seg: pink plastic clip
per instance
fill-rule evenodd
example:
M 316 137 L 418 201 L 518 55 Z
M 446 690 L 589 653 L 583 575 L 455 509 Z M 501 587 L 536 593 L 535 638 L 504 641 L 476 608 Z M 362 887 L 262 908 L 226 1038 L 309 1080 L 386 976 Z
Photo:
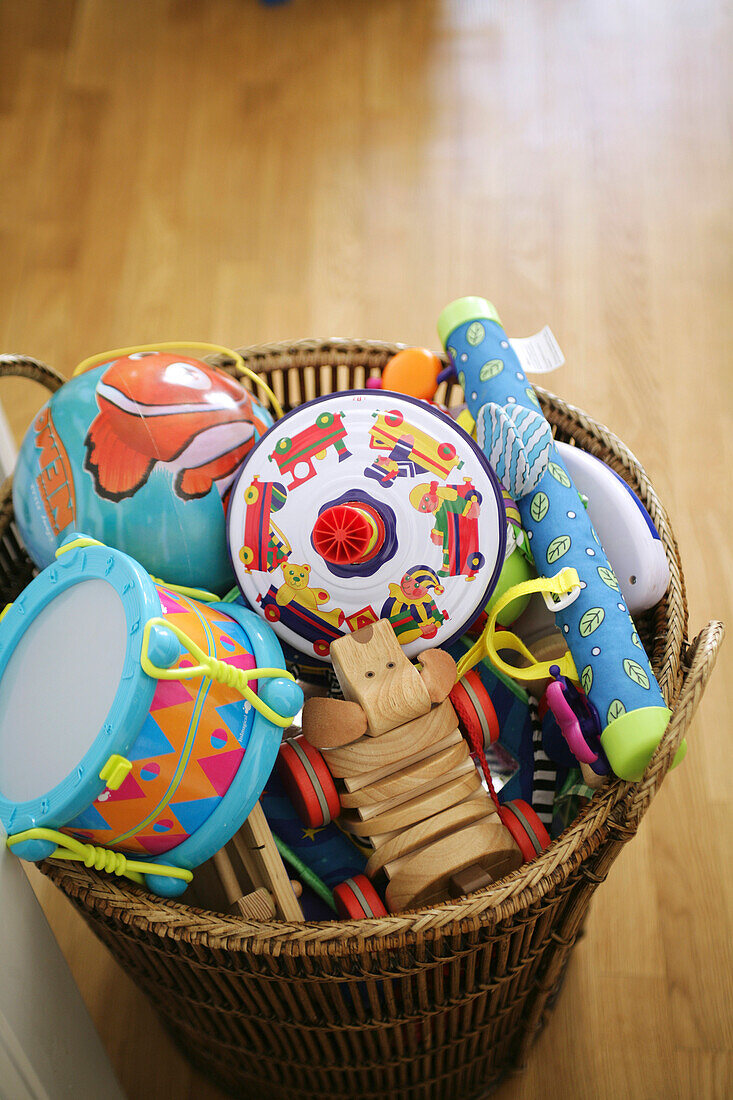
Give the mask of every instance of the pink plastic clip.
M 578 719 L 566 700 L 561 682 L 555 680 L 547 686 L 546 693 L 547 703 L 555 717 L 568 746 L 578 761 L 588 764 L 594 763 L 598 758 L 598 754 L 593 752 L 588 745 L 582 733 Z

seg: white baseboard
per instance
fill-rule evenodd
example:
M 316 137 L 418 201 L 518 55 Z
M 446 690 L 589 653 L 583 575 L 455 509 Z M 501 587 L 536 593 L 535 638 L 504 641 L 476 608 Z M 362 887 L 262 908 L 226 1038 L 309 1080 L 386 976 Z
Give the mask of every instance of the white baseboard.
M 6 416 L 1 401 L 0 404 L 0 482 L 12 473 L 14 468 L 17 455 L 17 450 L 13 434 Z
M 0 824 L 0 1018 L 0 1100 L 57 1100 L 77 1097 L 98 1100 L 124 1100 L 123 1094 L 88 1012 L 19 860 L 5 845 L 6 833 Z

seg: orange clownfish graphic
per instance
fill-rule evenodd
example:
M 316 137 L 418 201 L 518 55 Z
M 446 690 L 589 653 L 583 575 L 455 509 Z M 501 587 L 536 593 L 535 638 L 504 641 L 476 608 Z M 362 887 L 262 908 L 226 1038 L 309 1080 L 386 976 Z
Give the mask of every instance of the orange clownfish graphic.
M 250 395 L 235 380 L 195 359 L 160 353 L 137 353 L 113 361 L 97 383 L 96 396 L 99 412 L 91 424 L 85 440 L 85 467 L 92 475 L 97 493 L 104 498 L 117 501 L 133 496 L 147 481 L 154 467 L 161 466 L 174 474 L 173 487 L 176 495 L 185 500 L 206 496 L 214 483 L 223 496 L 255 440 L 269 425 L 258 417 Z

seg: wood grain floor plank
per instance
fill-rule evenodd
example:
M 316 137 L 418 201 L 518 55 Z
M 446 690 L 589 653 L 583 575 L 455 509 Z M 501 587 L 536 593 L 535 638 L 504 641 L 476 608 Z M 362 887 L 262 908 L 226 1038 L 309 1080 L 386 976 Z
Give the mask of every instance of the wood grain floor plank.
M 640 457 L 672 517 L 685 567 L 692 635 L 711 617 L 732 618 L 733 425 L 730 102 L 731 18 L 718 0 L 559 4 L 472 0 L 292 1 L 277 8 L 247 0 L 160 0 L 115 5 L 99 0 L 6 0 L 0 7 L 0 346 L 44 359 L 68 374 L 86 354 L 140 340 L 191 338 L 242 344 L 312 335 L 368 336 L 436 346 L 435 319 L 446 301 L 468 292 L 493 298 L 511 335 L 526 335 L 550 322 L 568 361 L 547 385 L 612 427 Z M 526 1073 L 503 1084 L 499 1097 L 724 1097 L 731 1093 L 731 727 L 733 663 L 726 647 L 689 736 L 689 758 L 665 783 L 640 830 L 597 894 L 559 1002 L 531 1054 Z M 217 1097 L 168 1039 L 152 1009 L 58 893 L 42 880 L 38 892 L 130 1098 Z M 1 395 L 18 438 L 44 398 L 39 388 L 7 381 Z

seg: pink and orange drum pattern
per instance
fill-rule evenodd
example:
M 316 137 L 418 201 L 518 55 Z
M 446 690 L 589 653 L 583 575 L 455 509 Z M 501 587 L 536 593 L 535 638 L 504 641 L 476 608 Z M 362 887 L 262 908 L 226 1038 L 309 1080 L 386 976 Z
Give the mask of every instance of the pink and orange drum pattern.
M 180 845 L 207 820 L 227 791 L 245 756 L 252 719 L 252 704 L 232 694 L 232 689 L 201 676 L 188 680 L 159 680 L 147 718 L 128 755 L 133 767 L 117 790 L 106 790 L 63 831 L 94 844 L 135 854 L 160 855 Z M 210 607 L 156 583 L 165 620 L 183 631 L 206 653 L 238 669 L 249 670 L 256 665 L 241 629 L 219 606 Z M 172 667 L 193 666 L 191 657 L 185 652 Z

